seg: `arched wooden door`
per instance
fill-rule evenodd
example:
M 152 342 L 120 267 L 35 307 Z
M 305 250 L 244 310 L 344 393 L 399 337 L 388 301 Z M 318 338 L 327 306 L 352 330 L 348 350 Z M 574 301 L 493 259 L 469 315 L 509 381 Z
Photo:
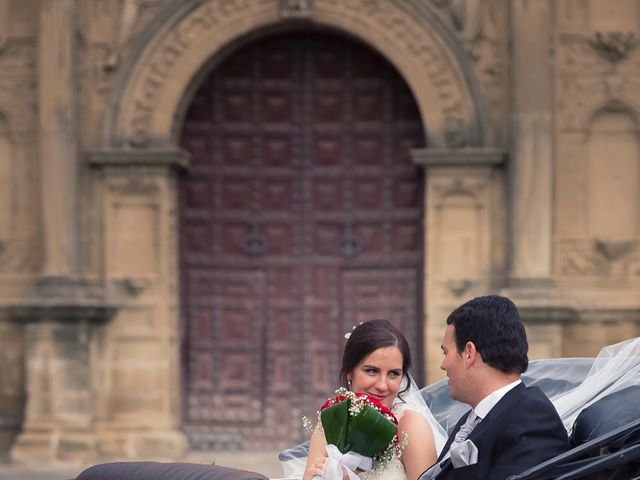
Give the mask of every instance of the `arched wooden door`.
M 424 146 L 423 130 L 414 99 L 407 86 L 386 60 L 358 42 L 332 33 L 297 33 L 275 34 L 239 49 L 210 74 L 198 90 L 187 113 L 182 134 L 182 146 L 192 154 L 190 171 L 181 179 L 179 216 L 182 317 L 184 322 L 184 426 L 193 448 L 278 448 L 291 446 L 309 434 L 302 429 L 301 416 L 311 415 L 335 388 L 345 333 L 356 323 L 373 318 L 387 318 L 399 324 L 410 340 L 418 367 L 421 362 L 421 311 L 423 244 L 421 173 L 410 161 L 409 148 Z

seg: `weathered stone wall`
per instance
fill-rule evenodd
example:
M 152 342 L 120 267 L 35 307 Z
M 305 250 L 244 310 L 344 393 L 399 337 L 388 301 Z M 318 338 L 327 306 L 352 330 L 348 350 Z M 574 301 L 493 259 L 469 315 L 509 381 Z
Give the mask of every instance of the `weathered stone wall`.
M 6 455 L 22 423 L 25 395 L 23 331 L 20 325 L 12 321 L 5 308 L 11 301 L 21 296 L 33 281 L 41 263 L 41 247 L 38 237 L 39 233 L 37 145 L 37 53 L 37 24 L 32 21 L 37 14 L 37 2 L 32 0 L 21 2 L 2 0 L 0 4 L 0 459 Z
M 553 106 L 556 129 L 555 145 L 554 230 L 553 244 L 554 262 L 553 270 L 560 298 L 576 310 L 576 314 L 566 321 L 562 349 L 564 355 L 587 355 L 596 353 L 603 344 L 613 343 L 640 334 L 640 197 L 640 84 L 637 80 L 640 68 L 640 55 L 636 48 L 640 34 L 640 5 L 637 1 L 625 0 L 613 4 L 600 0 L 591 0 L 586 8 L 576 2 L 562 2 L 556 7 L 557 29 L 555 37 L 555 100 Z

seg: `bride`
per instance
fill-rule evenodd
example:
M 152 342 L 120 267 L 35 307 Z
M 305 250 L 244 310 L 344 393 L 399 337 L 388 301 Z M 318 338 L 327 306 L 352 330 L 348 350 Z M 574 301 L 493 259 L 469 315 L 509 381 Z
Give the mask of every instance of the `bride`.
M 381 479 L 390 480 L 405 480 L 409 478 L 416 478 L 436 461 L 438 453 L 442 448 L 446 440 L 446 434 L 444 430 L 431 414 L 409 374 L 411 363 L 411 356 L 408 342 L 400 330 L 387 320 L 372 320 L 358 325 L 349 336 L 344 350 L 340 375 L 342 386 L 356 393 L 366 393 L 390 409 L 398 420 L 398 428 L 399 438 L 407 438 L 406 443 L 399 458 L 396 457 L 371 471 L 360 473 L 359 478 L 369 480 Z M 320 422 L 311 436 L 307 460 L 302 476 L 303 480 L 310 480 L 315 476 L 323 477 L 326 463 L 326 442 Z M 300 478 L 295 473 L 290 471 L 288 475 Z

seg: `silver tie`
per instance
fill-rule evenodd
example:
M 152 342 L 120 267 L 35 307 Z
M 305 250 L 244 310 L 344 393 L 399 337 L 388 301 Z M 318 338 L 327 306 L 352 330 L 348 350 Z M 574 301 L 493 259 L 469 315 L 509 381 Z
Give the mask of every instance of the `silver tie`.
M 439 462 L 435 464 L 421 476 L 419 480 L 430 480 L 435 479 L 442 469 L 443 464 L 450 458 L 450 452 L 453 447 L 465 441 L 471 432 L 482 419 L 476 415 L 475 412 L 471 411 L 464 424 L 460 428 L 456 434 L 446 454 Z

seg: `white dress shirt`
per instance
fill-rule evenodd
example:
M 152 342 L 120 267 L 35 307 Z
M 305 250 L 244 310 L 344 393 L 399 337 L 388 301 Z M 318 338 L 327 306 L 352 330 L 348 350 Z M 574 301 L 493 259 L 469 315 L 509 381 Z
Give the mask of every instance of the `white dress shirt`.
M 521 379 L 517 379 L 517 380 L 498 389 L 493 392 L 480 401 L 473 410 L 473 411 L 479 418 L 484 419 L 486 416 L 494 407 L 511 389 L 515 388 L 518 384 L 522 383 Z

